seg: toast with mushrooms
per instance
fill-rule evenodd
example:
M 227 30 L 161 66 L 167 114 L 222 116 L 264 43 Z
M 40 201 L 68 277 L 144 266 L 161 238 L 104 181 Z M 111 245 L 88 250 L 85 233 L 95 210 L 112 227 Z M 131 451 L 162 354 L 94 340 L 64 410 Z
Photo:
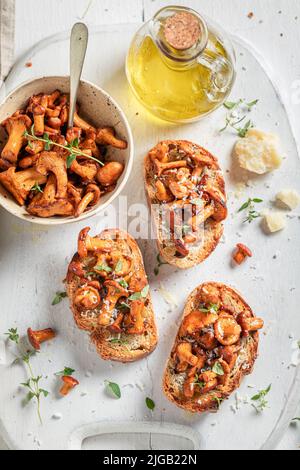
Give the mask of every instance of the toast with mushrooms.
M 229 397 L 239 386 L 244 376 L 252 373 L 258 350 L 259 336 L 258 332 L 264 324 L 262 319 L 255 317 L 251 309 L 239 294 L 232 288 L 220 283 L 210 282 L 202 285 L 195 289 L 188 298 L 183 317 L 165 372 L 163 382 L 163 389 L 168 399 L 179 407 L 192 412 L 218 411 L 221 402 Z
M 225 184 L 217 159 L 206 150 L 198 145 L 184 140 L 168 140 L 160 143 L 149 152 L 145 159 L 144 166 L 144 174 L 147 198 L 154 222 L 159 252 L 161 256 L 166 262 L 179 268 L 186 269 L 201 263 L 214 251 L 223 233 L 223 227 L 222 222 L 227 216 Z
M 98 353 L 103 359 L 122 362 L 132 362 L 147 356 L 155 349 L 158 339 L 157 331 L 147 277 L 144 267 L 142 255 L 135 240 L 127 233 L 118 229 L 106 230 L 96 237 L 89 237 L 89 228 L 85 228 L 80 232 L 78 242 L 78 250 L 69 266 L 66 281 L 66 286 L 72 312 L 77 326 L 81 329 L 90 332 L 91 341 L 95 344 Z

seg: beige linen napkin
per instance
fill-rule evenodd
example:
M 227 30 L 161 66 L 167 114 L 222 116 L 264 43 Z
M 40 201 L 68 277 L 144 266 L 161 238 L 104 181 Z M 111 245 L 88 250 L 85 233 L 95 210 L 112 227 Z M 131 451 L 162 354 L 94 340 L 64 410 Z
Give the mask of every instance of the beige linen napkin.
M 0 87 L 2 84 L 4 79 L 5 79 L 9 72 L 13 63 L 14 55 L 14 39 L 15 17 L 15 0 L 0 0 Z

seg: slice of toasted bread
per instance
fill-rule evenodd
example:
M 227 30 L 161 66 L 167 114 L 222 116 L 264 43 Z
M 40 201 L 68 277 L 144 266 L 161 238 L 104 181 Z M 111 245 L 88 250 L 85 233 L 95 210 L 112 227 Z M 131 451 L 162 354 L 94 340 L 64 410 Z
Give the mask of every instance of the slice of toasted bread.
M 81 271 L 80 265 L 78 263 L 83 261 L 77 252 L 69 266 L 66 282 L 66 287 L 70 303 L 70 307 L 73 313 L 74 319 L 78 327 L 91 333 L 91 341 L 95 344 L 98 354 L 105 360 L 109 360 L 121 362 L 132 362 L 141 359 L 151 353 L 157 346 L 158 338 L 150 292 L 144 295 L 143 299 L 144 305 L 143 309 L 144 331 L 140 334 L 130 334 L 125 331 L 118 332 L 112 331 L 109 326 L 105 327 L 100 326 L 98 321 L 99 317 L 100 308 L 82 311 L 75 303 L 76 292 L 87 282 L 92 280 L 88 275 L 86 280 Z M 147 277 L 145 272 L 142 255 L 136 242 L 128 233 L 115 229 L 111 230 L 106 230 L 95 238 L 107 240 L 118 240 L 113 244 L 117 243 L 118 248 L 123 254 L 131 257 L 132 261 L 131 272 L 141 274 L 146 281 Z
M 163 390 L 168 399 L 179 407 L 191 412 L 205 412 L 210 411 L 214 412 L 218 410 L 221 402 L 229 397 L 239 386 L 244 376 L 252 372 L 257 355 L 259 339 L 258 331 L 254 328 L 262 328 L 263 321 L 255 317 L 250 307 L 235 290 L 221 283 L 210 282 L 202 285 L 195 289 L 188 298 L 183 315 L 183 319 L 172 352 L 168 361 L 163 380 Z M 240 331 L 239 340 L 231 346 L 224 346 L 214 337 L 215 344 L 211 343 L 206 350 L 202 343 L 208 340 L 207 334 L 216 328 L 216 318 L 224 317 L 232 323 L 236 320 L 236 329 Z M 198 359 L 199 371 L 189 365 L 180 368 L 179 363 L 178 346 L 183 344 L 192 346 L 192 352 Z M 212 315 L 203 329 L 194 330 L 192 335 L 187 328 L 191 318 L 190 313 L 195 312 L 207 319 L 207 315 Z M 211 383 L 203 382 L 208 374 L 215 375 L 212 371 L 215 363 L 222 364 L 223 376 L 210 377 Z M 253 331 L 244 331 L 245 323 L 243 319 L 254 326 Z M 202 308 L 205 312 L 198 312 L 203 305 L 209 308 Z M 203 302 L 211 297 L 211 303 Z M 210 320 L 215 323 L 209 324 Z
M 149 207 L 151 211 L 154 224 L 158 248 L 160 255 L 167 263 L 182 269 L 188 269 L 203 262 L 216 248 L 223 234 L 223 228 L 222 221 L 227 217 L 225 183 L 216 157 L 200 146 L 191 142 L 182 140 L 174 141 L 169 140 L 161 142 L 149 152 L 144 161 L 144 176 L 146 192 Z M 167 229 L 161 221 L 161 210 L 171 206 L 173 202 L 177 203 L 194 204 L 195 198 L 204 199 L 209 193 L 209 203 L 222 210 L 221 216 L 214 214 L 207 218 L 204 223 L 200 224 L 196 231 L 197 240 L 193 243 L 185 244 L 185 248 L 188 253 L 184 256 L 179 256 L 169 228 Z M 188 182 L 195 184 L 191 188 L 189 194 L 181 199 L 180 195 L 176 196 L 170 192 L 165 181 L 164 173 L 158 175 L 155 162 L 161 158 L 171 161 L 185 160 L 192 176 L 196 168 L 202 168 L 202 173 L 198 182 L 195 176 L 191 177 Z M 157 184 L 158 180 L 166 186 L 168 201 L 157 197 Z M 173 169 L 174 175 L 178 174 L 177 169 Z M 178 243 L 183 244 L 184 236 Z M 173 157 L 175 149 L 178 157 Z

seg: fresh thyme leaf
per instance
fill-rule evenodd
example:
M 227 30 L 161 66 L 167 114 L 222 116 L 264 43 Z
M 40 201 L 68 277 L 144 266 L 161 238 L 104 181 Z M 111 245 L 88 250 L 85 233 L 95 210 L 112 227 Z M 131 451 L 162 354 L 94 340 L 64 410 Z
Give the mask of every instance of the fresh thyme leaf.
M 79 139 L 77 136 L 71 143 L 70 147 L 73 148 L 71 147 L 79 148 Z
M 138 292 L 133 294 L 129 297 L 128 301 L 129 300 L 133 301 L 137 300 L 140 300 L 142 297 L 141 292 Z
M 251 102 L 245 104 L 249 107 L 247 108 L 251 108 L 256 105 L 259 101 L 259 99 L 257 99 Z
M 44 133 L 43 138 L 45 141 L 45 145 L 44 147 L 45 151 L 49 151 L 51 148 L 51 143 L 50 138 L 48 133 Z
M 102 271 L 109 273 L 113 272 L 112 271 L 112 270 L 109 266 L 102 264 L 100 265 L 98 265 L 94 267 L 94 270 L 101 272 Z
M 299 421 L 300 423 L 300 417 L 297 417 L 293 419 L 292 422 L 296 422 Z
M 249 129 L 255 127 L 250 119 L 245 125 L 243 128 L 240 127 L 236 129 L 238 132 L 238 136 L 242 138 L 246 137 L 247 133 Z
M 128 344 L 128 341 L 126 340 L 124 340 L 120 338 L 121 339 L 117 338 L 113 338 L 108 341 L 112 344 L 119 344 L 121 345 Z
M 218 362 L 216 362 L 213 367 L 212 370 L 216 375 L 220 376 L 224 376 L 224 371 L 222 365 Z
M 134 293 L 134 294 L 130 296 L 128 300 L 134 301 L 135 300 L 139 300 L 148 296 L 150 286 L 148 285 L 144 287 L 144 289 L 140 292 Z
M 19 343 L 20 337 L 18 333 L 18 329 L 16 328 L 10 328 L 7 333 L 4 334 L 9 337 L 7 338 L 11 341 L 16 343 L 17 344 Z
M 141 292 L 141 296 L 144 298 L 146 298 L 148 295 L 150 287 L 148 284 L 147 286 L 145 286 Z
M 267 389 L 259 391 L 258 393 L 251 398 L 251 400 L 255 402 L 257 404 L 252 404 L 252 405 L 258 413 L 260 413 L 264 411 L 264 409 L 268 407 L 268 402 L 265 397 L 268 395 L 271 389 L 272 385 L 270 384 L 267 388 Z
M 263 201 L 263 200 L 258 198 L 254 198 L 253 200 L 252 198 L 252 202 L 257 203 L 262 203 Z
M 155 403 L 151 398 L 147 397 L 145 401 L 146 403 L 147 408 L 152 411 L 154 410 L 156 405 L 155 404 Z
M 249 207 L 251 203 L 251 199 L 249 197 L 249 200 L 242 205 L 238 211 L 238 213 L 242 212 L 243 211 Z
M 119 281 L 119 284 L 125 289 L 127 289 L 129 287 L 127 282 L 123 279 Z
M 121 391 L 119 385 L 115 383 L 107 381 L 105 381 L 106 387 L 106 388 L 115 398 L 120 399 L 121 397 Z
M 198 309 L 202 312 L 207 313 L 217 313 L 219 309 L 219 306 L 220 305 L 216 304 L 211 303 L 207 308 L 203 306 Z
M 299 339 L 297 343 L 299 350 L 300 348 L 300 340 Z
M 57 376 L 72 376 L 75 371 L 75 370 L 69 367 L 65 367 L 64 370 L 63 370 L 54 374 Z
M 36 191 L 40 193 L 43 193 L 43 191 L 38 183 L 34 183 L 36 184 L 31 188 L 31 191 Z
M 123 267 L 123 263 L 120 259 L 117 263 L 116 267 L 115 268 L 115 272 L 118 273 L 122 271 Z
M 67 293 L 65 292 L 57 292 L 52 302 L 52 306 L 54 306 L 62 302 L 63 299 L 67 297 Z
M 72 165 L 72 164 L 76 158 L 77 156 L 76 155 L 71 153 L 67 158 L 67 168 L 69 169 Z
M 227 101 L 225 102 L 223 106 L 227 109 L 229 110 L 233 110 L 235 108 L 240 104 L 241 104 L 242 100 L 239 100 L 235 102 Z
M 29 403 L 35 396 L 35 394 L 34 393 L 30 391 L 26 396 L 26 403 Z
M 40 393 L 44 395 L 45 399 L 49 394 L 49 392 L 48 391 L 43 389 L 39 389 Z

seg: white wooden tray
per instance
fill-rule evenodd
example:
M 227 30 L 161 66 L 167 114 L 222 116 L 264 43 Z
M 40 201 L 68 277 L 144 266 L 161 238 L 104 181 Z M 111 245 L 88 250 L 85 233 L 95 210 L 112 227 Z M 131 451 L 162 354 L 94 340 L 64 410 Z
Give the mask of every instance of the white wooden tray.
M 238 78 L 232 98 L 261 99 L 252 117 L 258 127 L 279 133 L 287 157 L 280 170 L 264 178 L 253 179 L 239 200 L 234 195 L 236 182 L 232 170 L 231 150 L 236 137 L 229 132 L 219 136 L 218 131 L 223 125 L 226 113 L 223 109 L 199 123 L 182 126 L 169 125 L 154 119 L 138 104 L 129 91 L 124 72 L 125 55 L 132 37 L 139 25 L 118 26 L 92 30 L 84 77 L 107 89 L 122 105 L 133 128 L 136 150 L 134 170 L 124 193 L 128 196 L 128 205 L 145 201 L 142 179 L 142 164 L 145 153 L 160 140 L 168 138 L 190 139 L 206 147 L 219 157 L 227 182 L 230 215 L 226 223 L 225 238 L 216 251 L 204 264 L 186 272 L 179 272 L 168 266 L 163 266 L 158 277 L 153 274 L 156 263 L 156 250 L 154 241 L 140 240 L 150 283 L 161 338 L 157 349 L 147 360 L 127 365 L 106 363 L 99 359 L 85 334 L 76 329 L 66 301 L 55 307 L 50 304 L 56 291 L 61 290 L 68 262 L 76 249 L 77 233 L 87 223 L 48 229 L 19 221 L 1 209 L 0 255 L 1 269 L 0 274 L 1 296 L 0 339 L 4 341 L 4 332 L 12 326 L 24 333 L 29 325 L 35 328 L 54 326 L 59 332 L 57 339 L 43 347 L 42 353 L 33 359 L 34 370 L 49 377 L 43 384 L 52 394 L 42 402 L 43 426 L 38 425 L 33 403 L 22 408 L 23 390 L 17 385 L 26 378 L 23 366 L 11 366 L 12 350 L 6 345 L 1 347 L 0 427 L 10 447 L 22 449 L 65 449 L 69 447 L 71 437 L 102 433 L 109 423 L 169 422 L 190 427 L 200 434 L 200 449 L 247 449 L 272 448 L 277 444 L 293 415 L 299 395 L 299 370 L 290 366 L 294 340 L 300 339 L 299 304 L 299 285 L 300 247 L 299 242 L 300 222 L 297 214 L 288 220 L 288 229 L 268 238 L 261 229 L 259 222 L 249 225 L 242 224 L 242 216 L 235 213 L 247 197 L 262 197 L 267 208 L 280 188 L 291 187 L 300 190 L 300 168 L 297 150 L 287 113 L 271 75 L 265 69 L 266 63 L 249 46 L 234 38 L 238 61 Z M 257 314 L 266 320 L 265 334 L 261 335 L 260 354 L 253 375 L 245 380 L 238 394 L 225 403 L 217 415 L 193 416 L 168 403 L 161 391 L 161 380 L 167 356 L 171 349 L 186 297 L 195 286 L 210 279 L 231 284 L 241 292 Z M 15 66 L 6 83 L 7 92 L 23 81 L 38 76 L 68 73 L 68 33 L 63 33 L 39 44 Z M 65 366 L 73 366 L 81 385 L 66 399 L 58 399 L 58 380 L 53 374 Z M 254 257 L 240 268 L 233 269 L 230 262 L 231 252 L 239 240 L 253 248 Z M 245 398 L 266 387 L 271 383 L 272 390 L 268 398 L 270 407 L 261 415 L 257 415 Z M 88 221 L 94 234 L 115 224 L 111 213 L 105 213 Z M 122 389 L 122 397 L 119 401 L 109 397 L 103 388 L 106 379 L 119 383 Z M 173 307 L 167 304 L 159 289 L 160 283 L 178 299 Z M 146 395 L 157 403 L 152 415 L 145 406 Z M 130 448 L 141 448 L 135 436 L 131 441 Z M 87 424 L 92 426 L 86 434 L 77 431 Z M 165 447 L 163 438 L 156 441 L 155 446 Z M 29 60 L 33 65 L 30 69 L 24 65 Z M 59 412 L 63 419 L 54 419 Z M 93 426 L 100 421 L 104 427 Z

